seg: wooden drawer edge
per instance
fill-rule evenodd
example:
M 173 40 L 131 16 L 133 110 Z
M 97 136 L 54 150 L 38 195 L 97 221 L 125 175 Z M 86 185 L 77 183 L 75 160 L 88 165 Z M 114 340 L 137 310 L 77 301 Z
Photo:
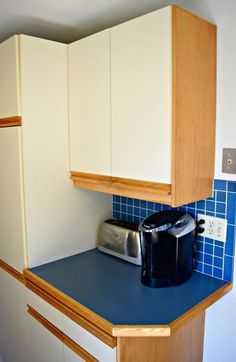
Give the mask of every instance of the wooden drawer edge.
M 12 116 L 14 117 L 0 118 L 0 126 L 1 128 L 6 127 L 21 126 L 21 116 Z
M 4 261 L 0 259 L 0 267 L 15 278 L 16 279 L 22 283 L 23 284 L 25 284 L 25 278 L 23 274 L 22 274 L 18 271 L 12 267 L 8 264 L 4 262 Z
M 77 302 L 52 286 L 32 273 L 28 269 L 24 269 L 24 273 L 26 280 L 26 287 L 31 290 L 47 302 L 60 311 L 68 317 L 91 333 L 99 339 L 110 347 L 114 348 L 117 344 L 116 338 L 112 335 L 113 325 Z
M 50 322 L 34 309 L 30 306 L 28 304 L 28 314 L 29 314 L 42 325 L 48 330 L 56 337 L 82 358 L 86 361 L 90 362 L 94 362 L 98 361 L 97 359 L 93 357 L 93 356 L 80 346 L 76 343 L 59 329 Z

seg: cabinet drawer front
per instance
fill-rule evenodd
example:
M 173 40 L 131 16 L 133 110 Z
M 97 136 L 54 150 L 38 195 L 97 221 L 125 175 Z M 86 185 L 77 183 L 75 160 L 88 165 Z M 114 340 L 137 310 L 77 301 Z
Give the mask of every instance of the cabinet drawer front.
M 87 331 L 83 328 L 67 317 L 63 315 L 63 332 L 67 335 L 73 340 L 97 359 L 102 362 L 111 362 L 116 360 L 116 348 L 113 349 Z
M 27 290 L 27 300 L 28 304 L 45 318 L 50 322 L 55 325 L 58 329 L 63 330 L 63 314 L 59 311 L 30 290 Z
M 30 290 L 27 290 L 27 296 L 28 304 L 39 313 L 46 319 L 59 329 L 66 335 L 72 339 L 76 343 L 97 359 L 102 362 L 110 362 L 115 361 L 116 357 L 116 348 L 112 348 L 103 342 L 66 316 Z

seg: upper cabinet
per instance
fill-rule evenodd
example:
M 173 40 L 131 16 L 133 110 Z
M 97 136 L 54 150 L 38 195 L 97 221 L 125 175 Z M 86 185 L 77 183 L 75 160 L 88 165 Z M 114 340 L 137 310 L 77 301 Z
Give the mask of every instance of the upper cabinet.
M 110 159 L 110 30 L 106 30 L 76 42 L 69 45 L 69 95 L 70 141 L 70 166 L 71 170 L 78 170 L 85 173 L 92 173 L 106 175 L 110 175 L 111 170 Z
M 70 62 L 74 64 L 69 70 L 76 86 L 70 86 L 70 106 L 77 103 L 77 112 L 71 113 L 70 122 L 71 145 L 70 150 L 72 178 L 76 187 L 85 188 L 177 206 L 211 196 L 214 169 L 216 90 L 216 26 L 180 8 L 174 6 L 159 10 L 122 24 L 111 29 L 110 54 L 110 75 L 111 89 L 110 96 L 103 91 L 109 83 L 107 78 L 109 62 L 106 71 L 99 69 L 100 61 L 95 58 L 99 47 L 105 57 L 104 48 L 100 48 L 98 42 L 91 44 L 94 36 L 81 40 L 76 44 L 90 44 L 94 49 L 90 50 L 88 62 L 93 70 L 88 74 L 86 61 L 76 63 L 76 54 L 70 52 Z M 109 99 L 111 105 L 110 117 L 100 117 L 99 111 Z M 102 152 L 106 161 L 111 156 L 111 167 L 104 170 L 100 167 Z M 76 75 L 80 73 L 84 74 L 81 81 Z M 73 162 L 77 158 L 83 158 L 83 162 Z M 89 123 L 87 109 L 93 109 L 89 114 Z M 83 52 L 83 56 L 87 59 L 88 53 Z M 84 103 L 78 109 L 82 98 Z M 94 72 L 100 72 L 98 81 L 98 73 L 95 77 Z M 106 133 L 104 129 L 105 121 L 107 126 Z M 99 110 L 96 101 L 101 104 Z M 111 145 L 110 153 L 108 137 Z M 96 35 L 99 39 L 102 33 Z M 99 97 L 94 96 L 99 92 Z M 85 167 L 84 162 L 89 166 Z
M 14 36 L 9 39 L 1 44 L 0 45 L 0 127 L 3 126 L 16 125 L 20 124 L 21 119 L 20 117 L 21 113 L 20 100 L 20 90 L 19 67 L 19 53 L 18 36 Z
M 5 128 L 3 126 L 13 126 L 12 117 L 7 124 L 0 117 L 0 163 L 2 174 L 0 181 L 0 259 L 20 272 L 27 266 L 31 267 L 93 248 L 96 242 L 97 227 L 103 220 L 111 215 L 111 196 L 74 190 L 68 177 L 69 170 L 68 109 L 68 68 L 67 45 L 61 43 L 24 35 L 19 35 L 6 41 L 0 45 L 0 58 L 2 62 L 1 72 L 10 66 L 14 56 L 15 65 L 20 63 L 19 78 L 20 86 L 12 84 L 11 95 L 8 100 L 9 111 L 4 111 L 4 117 L 9 115 L 16 116 L 16 109 L 9 106 L 15 104 L 14 94 L 21 99 L 22 119 L 21 126 Z M 0 95 L 8 91 L 4 83 L 0 82 Z M 0 96 L 0 105 L 1 113 L 7 103 Z M 18 48 L 19 43 L 19 53 L 17 58 L 13 50 Z M 93 213 L 93 225 L 88 225 Z

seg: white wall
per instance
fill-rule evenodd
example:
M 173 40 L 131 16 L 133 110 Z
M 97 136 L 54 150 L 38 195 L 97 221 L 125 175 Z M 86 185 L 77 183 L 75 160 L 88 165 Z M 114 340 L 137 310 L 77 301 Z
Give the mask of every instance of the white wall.
M 236 23 L 235 19 L 236 9 L 236 0 L 192 0 L 184 3 L 181 6 L 217 24 L 217 112 L 216 145 L 215 178 L 232 180 L 236 181 L 236 175 L 230 175 L 221 172 L 222 160 L 222 148 L 236 148 Z M 236 361 L 236 287 L 235 285 L 233 291 L 224 297 L 207 310 L 206 317 L 205 341 L 204 350 L 204 362 L 232 362 Z M 235 270 L 235 276 L 234 280 L 236 280 L 236 267 Z

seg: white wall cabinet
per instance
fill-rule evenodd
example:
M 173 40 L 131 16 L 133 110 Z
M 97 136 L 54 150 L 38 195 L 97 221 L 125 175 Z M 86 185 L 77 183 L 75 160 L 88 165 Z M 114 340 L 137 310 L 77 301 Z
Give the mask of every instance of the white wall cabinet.
M 1 44 L 0 45 L 0 118 L 6 118 L 19 116 L 21 115 L 20 94 L 20 85 L 19 62 L 19 49 L 18 36 L 14 36 L 9 39 Z
M 20 80 L 22 117 L 21 121 L 22 127 L 3 128 L 7 126 L 0 116 L 0 163 L 3 173 L 0 182 L 1 189 L 0 196 L 0 214 L 1 218 L 0 237 L 0 258 L 21 273 L 24 266 L 34 266 L 96 247 L 95 246 L 98 224 L 111 215 L 111 197 L 73 189 L 68 177 L 69 170 L 68 141 L 68 134 L 67 45 L 33 37 L 21 35 L 15 36 L 0 45 L 0 74 L 4 67 L 10 66 L 14 56 L 14 67 L 19 61 L 17 54 L 20 58 L 19 79 L 10 85 L 19 99 L 18 81 Z M 9 102 L 0 100 L 0 112 L 2 106 L 9 109 L 8 114 L 14 115 L 16 111 L 12 112 L 9 104 L 15 99 L 11 93 L 5 93 Z M 5 92 L 4 83 L 0 83 L 0 92 Z M 8 113 L 4 111 L 4 116 Z
M 173 5 L 129 21 L 110 29 L 110 75 L 111 89 L 110 96 L 111 108 L 110 113 L 111 141 L 111 166 L 110 173 L 105 172 L 99 167 L 97 146 L 96 142 L 88 149 L 75 149 L 76 139 L 79 145 L 78 127 L 86 129 L 86 117 L 81 116 L 79 120 L 74 116 L 70 131 L 73 136 L 73 141 L 70 150 L 72 160 L 81 157 L 79 153 L 84 153 L 87 159 L 93 159 L 94 163 L 89 169 L 82 167 L 82 163 L 71 163 L 71 177 L 76 187 L 94 190 L 168 204 L 175 207 L 211 196 L 214 172 L 214 154 L 216 95 L 216 26 L 178 7 Z M 69 97 L 75 103 L 76 97 L 93 81 L 93 77 L 87 76 L 80 85 L 77 77 L 76 87 L 70 87 Z M 78 63 L 73 69 L 73 74 L 78 74 L 85 69 L 83 65 Z M 91 36 L 81 41 L 90 43 L 94 50 L 90 49 L 90 54 L 95 54 L 97 45 L 90 42 Z M 94 100 L 87 98 L 86 108 L 93 108 Z M 105 93 L 101 91 L 99 101 L 104 104 Z M 100 82 L 106 84 L 107 78 L 101 78 Z M 96 123 L 96 116 L 92 115 L 93 119 L 90 123 Z M 71 59 L 75 58 L 75 54 L 71 54 Z M 99 90 L 96 83 L 94 89 Z M 202 129 L 205 129 L 203 138 Z M 95 136 L 100 137 L 101 132 Z
M 70 131 L 70 169 L 76 171 L 106 175 L 111 175 L 110 154 L 110 30 L 105 30 L 69 45 L 68 47 L 69 67 L 69 109 Z
M 117 26 L 111 29 L 111 79 L 112 83 L 111 94 L 111 114 L 112 176 L 124 178 L 157 182 L 171 184 L 171 157 L 172 107 L 172 27 L 171 6 Z

